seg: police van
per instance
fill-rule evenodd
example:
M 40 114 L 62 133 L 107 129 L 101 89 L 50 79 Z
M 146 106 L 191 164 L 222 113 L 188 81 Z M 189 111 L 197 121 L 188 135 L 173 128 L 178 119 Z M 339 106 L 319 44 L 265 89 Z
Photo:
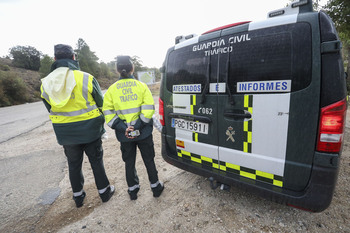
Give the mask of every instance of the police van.
M 292 2 L 287 8 L 270 12 L 266 20 L 258 22 L 243 22 L 217 28 L 199 35 L 180 36 L 176 38 L 175 45 L 168 50 L 162 70 L 162 78 L 159 103 L 159 112 L 162 125 L 162 156 L 167 162 L 180 168 L 215 180 L 228 185 L 239 186 L 246 190 L 283 204 L 315 212 L 323 211 L 330 205 L 336 183 L 343 140 L 347 102 L 346 80 L 341 53 L 341 43 L 331 19 L 325 12 L 313 12 L 311 0 Z

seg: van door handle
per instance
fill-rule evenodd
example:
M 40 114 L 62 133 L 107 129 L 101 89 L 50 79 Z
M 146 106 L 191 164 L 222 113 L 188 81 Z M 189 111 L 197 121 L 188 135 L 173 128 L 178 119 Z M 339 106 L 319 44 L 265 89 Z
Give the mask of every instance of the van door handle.
M 237 111 L 233 111 L 225 112 L 224 115 L 226 117 L 237 119 L 243 119 L 248 118 L 248 119 L 252 117 L 251 113 L 245 110 L 235 110 Z

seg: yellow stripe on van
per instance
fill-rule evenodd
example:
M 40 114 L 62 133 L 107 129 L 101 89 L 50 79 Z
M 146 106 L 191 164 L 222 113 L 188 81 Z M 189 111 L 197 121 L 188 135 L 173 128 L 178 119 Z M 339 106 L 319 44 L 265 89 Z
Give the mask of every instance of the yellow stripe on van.
M 256 171 L 256 175 L 270 179 L 274 179 L 274 175 L 272 174 L 260 171 Z
M 194 115 L 194 108 L 196 105 L 196 95 L 191 95 L 190 100 L 191 102 L 190 103 L 191 115 Z
M 252 125 L 253 123 L 251 118 L 250 120 L 244 121 L 243 126 L 244 135 L 243 138 L 243 152 L 250 153 L 252 153 Z M 250 112 L 252 115 L 253 113 L 253 95 L 244 95 L 244 110 Z
M 196 95 L 191 95 L 190 98 L 190 103 L 191 115 L 194 115 L 194 112 L 196 104 Z M 198 142 L 198 133 L 193 132 L 192 135 L 192 139 L 194 142 Z
M 250 143 L 251 145 L 252 141 L 252 132 L 249 132 L 248 130 L 248 135 L 247 139 L 248 143 Z
M 255 180 L 256 179 L 256 175 L 251 173 L 249 173 L 245 171 L 240 171 L 240 175 L 244 177 L 245 177 Z
M 218 169 L 219 169 L 219 165 L 215 163 L 213 163 L 212 166 L 213 168 Z
M 190 161 L 207 166 L 211 167 L 213 169 L 220 170 L 225 174 L 229 173 L 238 174 L 243 177 L 262 182 L 268 183 L 275 186 L 283 187 L 283 177 L 269 173 L 256 170 L 225 162 L 220 162 L 220 163 L 216 160 L 208 157 L 202 156 L 197 155 L 183 150 L 178 150 L 178 156 L 184 160 L 182 161 Z
M 278 180 L 273 180 L 273 185 L 281 187 L 283 187 L 283 182 Z
M 198 133 L 193 133 L 194 135 L 194 141 L 197 142 L 198 142 Z
M 202 160 L 207 162 L 211 163 L 214 161 L 212 159 L 207 157 L 201 156 L 201 158 Z
M 244 131 L 247 132 L 248 130 L 248 121 L 244 121 Z
M 249 107 L 249 95 L 245 95 L 244 98 L 244 107 L 247 108 Z
M 248 142 L 243 142 L 243 151 L 248 153 Z
M 191 160 L 198 163 L 201 163 L 202 160 L 198 158 L 192 157 L 191 156 Z
M 240 171 L 238 170 L 240 170 L 240 166 L 229 163 L 226 163 L 226 167 L 236 170 Z
M 186 151 L 181 150 L 181 153 L 184 155 L 191 156 L 191 153 Z

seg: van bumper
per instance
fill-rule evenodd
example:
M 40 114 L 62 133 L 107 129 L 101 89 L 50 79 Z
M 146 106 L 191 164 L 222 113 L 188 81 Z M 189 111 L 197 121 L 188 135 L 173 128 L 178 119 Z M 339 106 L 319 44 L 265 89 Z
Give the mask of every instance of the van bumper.
M 322 166 L 325 164 L 316 162 L 313 166 L 309 182 L 307 186 L 304 190 L 298 192 L 284 188 L 281 188 L 267 184 L 263 182 L 257 181 L 252 182 L 252 179 L 243 178 L 237 174 L 237 179 L 225 176 L 217 172 L 211 172 L 207 170 L 181 161 L 177 158 L 176 153 L 170 151 L 166 143 L 165 136 L 166 135 L 162 134 L 162 157 L 166 162 L 179 168 L 207 178 L 211 177 L 220 182 L 229 185 L 234 186 L 272 201 L 308 211 L 315 212 L 320 212 L 328 208 L 332 200 L 333 195 L 338 175 L 339 167 L 337 162 L 337 166 Z M 316 152 L 315 155 L 315 160 L 323 156 L 323 154 Z

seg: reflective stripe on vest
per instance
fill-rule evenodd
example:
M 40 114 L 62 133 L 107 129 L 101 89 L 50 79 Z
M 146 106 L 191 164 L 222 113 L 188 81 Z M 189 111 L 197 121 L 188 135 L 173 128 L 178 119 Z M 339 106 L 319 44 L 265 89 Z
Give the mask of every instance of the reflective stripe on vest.
M 118 115 L 123 114 L 123 115 L 137 113 L 141 112 L 143 110 L 155 110 L 155 109 L 154 105 L 142 105 L 141 107 L 133 108 L 129 109 L 121 110 L 116 111 L 116 112 Z
M 142 105 L 141 107 L 141 111 L 146 110 L 155 110 L 155 106 L 153 105 Z M 140 116 L 141 120 L 146 123 L 149 123 L 151 121 L 152 117 L 150 118 L 145 117 L 143 113 L 141 113 Z
M 107 110 L 103 111 L 103 113 L 105 116 L 110 115 L 116 115 L 106 124 L 110 127 L 112 127 L 114 122 L 118 119 L 119 119 L 118 114 L 117 116 L 117 111 L 113 110 Z
M 50 99 L 47 93 L 46 93 L 44 88 L 42 84 L 41 86 L 42 90 L 42 95 L 48 103 L 50 103 Z
M 155 110 L 155 109 L 154 105 L 143 105 L 140 107 L 122 110 L 116 110 L 118 111 L 112 110 L 106 110 L 103 112 L 105 116 L 108 115 L 116 114 L 116 116 L 111 119 L 107 124 L 109 127 L 113 127 L 112 126 L 115 121 L 115 120 L 119 119 L 118 115 L 123 115 L 130 114 L 139 113 L 143 110 Z M 147 118 L 141 113 L 139 117 L 140 117 L 143 122 L 148 123 L 149 123 L 151 119 Z M 126 123 L 128 127 L 136 124 L 137 120 L 135 120 L 129 123 Z
M 87 109 L 83 109 L 75 111 L 69 112 L 53 112 L 51 109 L 50 114 L 50 115 L 57 116 L 78 116 L 89 112 L 93 110 L 97 109 L 97 108 L 96 104 L 91 106 L 90 107 L 90 102 L 88 99 L 88 90 L 89 78 L 89 74 L 85 73 L 83 75 L 83 82 L 82 95 L 86 102 Z M 45 91 L 43 90 L 43 95 L 46 100 L 45 94 L 48 97 Z

